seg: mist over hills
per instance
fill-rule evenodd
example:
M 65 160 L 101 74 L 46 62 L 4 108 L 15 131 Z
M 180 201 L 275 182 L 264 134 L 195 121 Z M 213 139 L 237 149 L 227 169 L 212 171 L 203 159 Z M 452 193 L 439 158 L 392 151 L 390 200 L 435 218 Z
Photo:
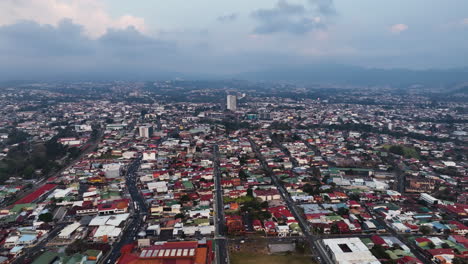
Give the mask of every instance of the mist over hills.
M 465 91 L 468 80 L 468 68 L 415 70 L 409 69 L 390 69 L 368 68 L 357 66 L 334 64 L 313 64 L 309 65 L 276 67 L 255 71 L 231 74 L 198 73 L 167 71 L 159 69 L 120 69 L 116 70 L 108 69 L 95 69 L 88 71 L 65 71 L 49 73 L 39 72 L 29 72 L 23 75 L 11 74 L 0 74 L 1 83 L 10 83 L 14 80 L 19 81 L 112 81 L 116 80 L 131 81 L 169 80 L 174 79 L 197 80 L 227 80 L 232 79 L 268 82 L 286 82 L 300 84 L 318 84 L 364 86 L 389 86 L 403 88 L 415 85 L 437 88 L 437 87 L 450 88 Z
M 254 72 L 248 72 L 237 75 L 236 78 L 260 81 L 288 81 L 302 83 L 322 83 L 352 85 L 388 85 L 398 87 L 413 85 L 418 84 L 432 86 L 448 86 L 468 81 L 468 68 L 442 69 L 415 70 L 405 69 L 389 69 L 367 68 L 357 66 L 341 65 L 332 65 L 311 65 L 287 67 L 275 68 Z

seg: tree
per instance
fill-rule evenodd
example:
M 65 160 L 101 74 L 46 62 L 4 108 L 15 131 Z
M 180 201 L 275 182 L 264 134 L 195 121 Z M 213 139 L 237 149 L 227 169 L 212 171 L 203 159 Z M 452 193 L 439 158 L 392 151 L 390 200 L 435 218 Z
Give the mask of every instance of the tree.
M 383 246 L 379 245 L 375 245 L 371 248 L 371 252 L 379 259 L 389 259 L 389 255 L 385 252 L 386 250 Z
M 185 218 L 185 215 L 182 213 L 177 214 L 175 215 L 175 219 L 180 219 L 178 218 L 183 219 Z
M 441 246 L 442 248 L 446 249 L 450 248 L 450 245 L 446 243 L 442 243 Z
M 340 216 L 343 216 L 348 214 L 349 210 L 347 208 L 341 207 L 340 207 L 337 212 Z
M 10 145 L 19 143 L 25 141 L 32 136 L 27 133 L 17 129 L 13 129 L 8 135 L 8 137 L 7 144 L 11 144 Z
M 181 202 L 187 202 L 191 200 L 189 196 L 185 194 L 186 195 L 183 195 L 180 199 Z
M 428 226 L 420 226 L 419 231 L 424 235 L 429 235 L 431 232 L 432 231 L 430 227 Z
M 295 248 L 298 253 L 300 254 L 304 254 L 306 250 L 306 244 L 304 242 L 300 241 L 301 242 L 296 242 Z
M 253 197 L 253 190 L 250 188 L 248 188 L 247 191 L 247 196 Z
M 39 220 L 45 222 L 52 222 L 53 220 L 53 215 L 50 213 L 46 213 L 39 215 Z
M 428 247 L 431 249 L 435 249 L 436 246 L 435 245 L 432 241 L 428 243 Z
M 239 172 L 239 178 L 242 180 L 246 180 L 248 177 L 248 175 L 242 168 Z
M 468 259 L 464 258 L 455 257 L 452 262 L 454 264 L 468 264 Z

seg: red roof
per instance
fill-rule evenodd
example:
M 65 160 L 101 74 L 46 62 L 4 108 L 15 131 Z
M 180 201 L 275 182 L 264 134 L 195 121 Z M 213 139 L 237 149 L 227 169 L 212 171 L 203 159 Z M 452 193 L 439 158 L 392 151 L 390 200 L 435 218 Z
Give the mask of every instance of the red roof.
M 253 221 L 253 226 L 262 227 L 262 222 L 260 220 L 256 219 L 254 220 Z
M 53 189 L 57 187 L 57 185 L 55 184 L 46 184 L 41 187 L 28 195 L 14 203 L 17 204 L 21 204 L 30 203 L 36 200 L 43 195 Z
M 447 248 L 448 249 L 442 248 L 438 248 L 440 249 L 431 249 L 427 250 L 432 256 L 443 255 L 454 255 L 454 253 L 453 249 Z
M 405 256 L 401 258 L 398 261 L 399 264 L 422 264 L 423 262 L 418 259 L 414 257 L 409 256 Z
M 415 241 L 419 243 L 427 242 L 431 242 L 431 240 L 427 238 L 423 237 L 418 237 L 420 238 L 416 238 Z
M 371 240 L 372 240 L 374 244 L 379 245 L 386 245 L 386 243 L 384 239 L 377 235 L 373 235 L 371 238 Z

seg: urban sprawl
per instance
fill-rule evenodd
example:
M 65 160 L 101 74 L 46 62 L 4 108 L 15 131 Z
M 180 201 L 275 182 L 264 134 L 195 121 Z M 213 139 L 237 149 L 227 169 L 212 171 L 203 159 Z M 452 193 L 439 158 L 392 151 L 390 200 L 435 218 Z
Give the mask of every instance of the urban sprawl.
M 0 89 L 0 263 L 68 264 L 83 263 L 225 264 L 232 263 L 305 263 L 347 264 L 358 263 L 440 263 L 467 264 L 468 252 L 468 106 L 466 94 L 446 95 L 416 87 L 401 89 L 385 87 L 303 87 L 287 84 L 254 83 L 238 81 L 180 81 L 153 82 L 102 82 L 9 84 Z

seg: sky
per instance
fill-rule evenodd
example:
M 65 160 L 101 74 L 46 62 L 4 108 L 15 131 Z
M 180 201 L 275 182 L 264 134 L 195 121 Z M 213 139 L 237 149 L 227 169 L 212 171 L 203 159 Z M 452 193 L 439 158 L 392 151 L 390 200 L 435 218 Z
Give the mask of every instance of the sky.
M 288 66 L 330 63 L 382 68 L 401 68 L 418 69 L 466 67 L 468 55 L 468 1 L 464 0 L 288 0 L 128 0 L 0 0 L 0 79 L 25 79 L 55 76 L 99 74 L 144 76 L 157 72 L 165 72 L 222 75 Z

